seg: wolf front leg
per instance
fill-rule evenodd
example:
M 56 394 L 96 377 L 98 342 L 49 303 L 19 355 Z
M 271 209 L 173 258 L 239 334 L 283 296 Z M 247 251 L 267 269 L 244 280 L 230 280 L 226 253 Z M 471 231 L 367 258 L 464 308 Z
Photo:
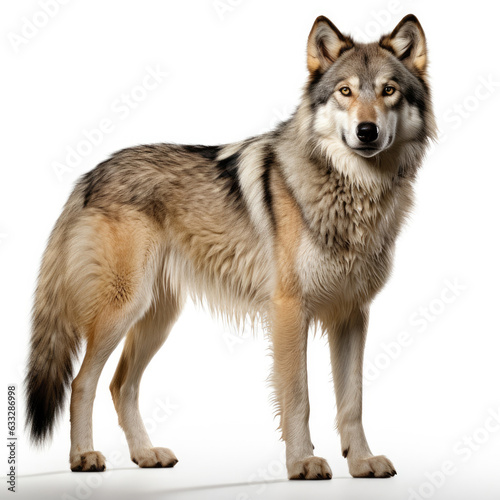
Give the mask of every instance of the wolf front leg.
M 362 423 L 362 379 L 363 359 L 368 321 L 368 308 L 362 308 L 354 307 L 348 314 L 336 311 L 323 323 L 328 333 L 337 407 L 337 424 L 340 435 L 343 456 L 348 460 L 349 471 L 353 477 L 390 477 L 396 474 L 393 464 L 384 456 L 373 456 L 367 442 Z
M 273 380 L 282 436 L 286 446 L 286 460 L 289 479 L 328 479 L 332 477 L 331 470 L 325 459 L 313 455 L 313 445 L 311 441 L 309 427 L 309 407 L 306 360 L 308 323 L 302 311 L 301 301 L 291 297 L 281 297 L 273 301 L 272 330 L 273 357 L 274 359 Z

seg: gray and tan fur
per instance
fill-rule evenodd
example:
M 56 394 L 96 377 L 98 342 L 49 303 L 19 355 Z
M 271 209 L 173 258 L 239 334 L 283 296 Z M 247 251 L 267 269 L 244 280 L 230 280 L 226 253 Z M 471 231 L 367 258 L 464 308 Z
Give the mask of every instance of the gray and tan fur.
M 62 408 L 66 389 L 71 385 L 71 469 L 75 471 L 104 470 L 105 457 L 93 448 L 92 409 L 98 379 L 106 360 L 125 335 L 125 346 L 110 388 L 120 423 L 125 432 L 132 460 L 142 467 L 171 467 L 178 461 L 171 450 L 152 446 L 138 410 L 139 383 L 146 366 L 166 339 L 188 295 L 201 300 L 213 310 L 240 320 L 246 316 L 264 319 L 270 330 L 274 361 L 272 379 L 290 478 L 323 479 L 332 477 L 327 461 L 314 455 L 308 425 L 309 410 L 306 365 L 308 327 L 317 324 L 329 339 L 342 449 L 353 477 L 388 477 L 396 474 L 392 464 L 385 456 L 372 456 L 362 426 L 362 363 L 370 303 L 389 277 L 396 238 L 412 204 L 414 180 L 435 127 L 427 78 L 426 41 L 418 20 L 410 14 L 392 32 L 377 43 L 358 44 L 338 30 L 326 17 L 317 18 L 307 44 L 308 81 L 296 113 L 274 131 L 239 143 L 215 147 L 160 144 L 123 149 L 79 179 L 52 233 L 42 263 L 34 305 L 31 350 L 27 379 L 28 425 L 35 443 L 51 436 L 55 418 Z M 72 364 L 83 340 L 87 351 L 78 375 L 72 381 Z

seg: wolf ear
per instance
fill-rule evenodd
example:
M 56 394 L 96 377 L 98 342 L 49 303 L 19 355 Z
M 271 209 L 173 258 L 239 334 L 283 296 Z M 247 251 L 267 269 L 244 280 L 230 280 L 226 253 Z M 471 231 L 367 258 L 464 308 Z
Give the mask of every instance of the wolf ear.
M 351 38 L 342 34 L 329 19 L 323 16 L 319 16 L 316 20 L 309 35 L 307 47 L 307 63 L 308 69 L 311 74 L 316 74 L 317 72 L 324 73 L 335 61 L 343 51 L 354 46 L 354 44 Z
M 399 60 L 411 70 L 416 70 L 418 73 L 425 74 L 427 65 L 427 53 L 425 35 L 423 30 L 417 18 L 413 14 L 409 14 L 402 19 L 390 35 L 383 36 L 380 41 L 380 45 L 384 48 L 394 53 Z

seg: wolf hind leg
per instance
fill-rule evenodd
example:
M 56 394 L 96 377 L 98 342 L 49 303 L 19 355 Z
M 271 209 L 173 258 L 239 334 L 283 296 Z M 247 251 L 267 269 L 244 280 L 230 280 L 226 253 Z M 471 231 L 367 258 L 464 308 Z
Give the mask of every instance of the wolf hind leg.
M 110 386 L 114 404 L 118 415 L 119 423 L 125 433 L 129 447 L 131 459 L 138 465 L 145 468 L 154 467 L 173 467 L 178 461 L 174 453 L 168 448 L 153 447 L 140 414 L 138 400 L 140 382 L 145 369 L 153 357 L 166 340 L 181 310 L 181 300 L 171 291 L 160 285 L 158 297 L 143 317 L 135 324 L 127 335 L 123 352 Z
M 97 384 L 103 368 L 110 355 L 133 323 L 133 316 L 120 314 L 121 318 L 109 311 L 103 313 L 104 320 L 100 320 L 89 336 L 86 352 L 82 365 L 78 374 L 72 382 L 72 389 L 70 410 L 71 428 L 71 441 L 70 462 L 71 470 L 75 472 L 102 471 L 105 469 L 105 458 L 100 452 L 94 451 L 92 431 L 92 413 Z
M 105 459 L 100 452 L 94 451 L 92 431 L 92 412 L 97 384 L 102 370 L 110 355 L 124 336 L 149 308 L 152 302 L 155 271 L 155 260 L 150 257 L 155 247 L 155 234 L 142 216 L 124 211 L 118 215 L 93 212 L 83 216 L 70 232 L 71 252 L 68 259 L 67 291 L 66 296 L 68 305 L 72 310 L 75 326 L 87 339 L 86 353 L 78 375 L 73 381 L 70 407 L 71 435 L 70 463 L 72 471 L 100 471 L 105 469 Z

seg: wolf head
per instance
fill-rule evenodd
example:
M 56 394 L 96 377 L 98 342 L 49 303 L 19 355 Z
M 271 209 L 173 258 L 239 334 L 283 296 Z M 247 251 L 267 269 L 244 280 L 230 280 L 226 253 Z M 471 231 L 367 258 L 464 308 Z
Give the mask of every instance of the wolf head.
M 425 144 L 434 134 L 434 120 L 431 108 L 429 87 L 427 81 L 427 53 L 425 35 L 419 22 L 414 15 L 406 15 L 390 34 L 382 37 L 378 42 L 366 44 L 354 42 L 349 36 L 342 34 L 325 16 L 317 17 L 309 36 L 307 47 L 307 64 L 310 76 L 306 89 L 306 99 L 312 112 L 310 124 L 320 148 L 338 157 L 340 152 L 350 156 L 354 154 L 368 159 L 408 144 Z

